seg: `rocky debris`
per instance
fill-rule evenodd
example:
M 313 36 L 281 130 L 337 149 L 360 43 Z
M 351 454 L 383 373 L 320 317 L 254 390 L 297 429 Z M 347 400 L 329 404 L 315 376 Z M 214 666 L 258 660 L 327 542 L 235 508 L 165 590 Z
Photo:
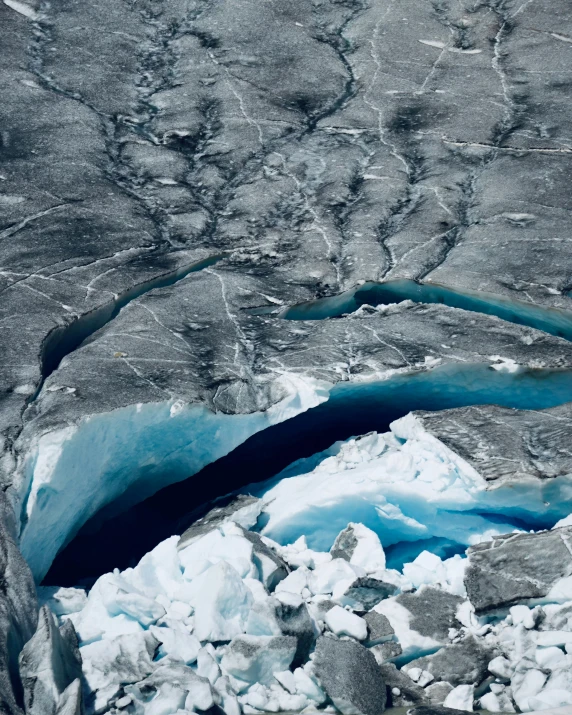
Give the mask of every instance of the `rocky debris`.
M 388 706 L 395 707 L 405 707 L 426 702 L 426 693 L 422 687 L 414 682 L 410 677 L 400 670 L 392 663 L 379 663 L 380 670 L 387 688 Z
M 382 614 L 372 610 L 367 613 L 365 613 L 363 617 L 367 625 L 368 633 L 366 645 L 369 647 L 386 642 L 394 638 L 395 632 L 387 617 Z
M 444 590 L 437 585 L 423 584 L 416 592 L 406 591 L 382 601 L 373 609 L 388 619 L 403 650 L 403 654 L 409 658 L 436 650 L 439 646 L 450 642 L 450 630 L 459 628 L 460 624 L 457 618 L 457 610 L 463 602 L 463 597 Z M 437 571 L 434 578 L 440 578 Z
M 29 568 L 19 552 L 15 539 L 16 528 L 14 514 L 3 492 L 0 489 L 0 712 L 18 715 L 23 711 L 20 706 L 21 688 L 18 661 L 18 655 L 26 642 L 34 636 L 38 620 L 36 595 L 32 575 Z
M 371 647 L 371 651 L 379 664 L 381 664 L 399 657 L 403 652 L 401 645 L 395 641 L 389 641 Z
M 530 534 L 507 534 L 474 546 L 468 550 L 468 566 L 465 578 L 467 594 L 477 613 L 484 613 L 530 599 L 542 598 L 550 594 L 552 590 L 558 588 L 558 584 L 572 575 L 572 527 L 562 527 L 552 531 Z
M 368 611 L 382 600 L 395 594 L 399 587 L 392 583 L 387 583 L 381 580 L 369 577 L 363 577 L 355 580 L 341 597 L 340 600 L 344 605 L 349 605 L 355 610 Z
M 466 710 L 460 710 L 453 707 L 435 705 L 421 705 L 407 711 L 407 715 L 465 715 Z
M 463 600 L 460 596 L 448 593 L 438 588 L 430 586 L 425 586 L 413 593 L 403 593 L 396 597 L 396 603 L 407 610 L 410 615 L 409 627 L 423 636 L 429 637 L 437 641 L 445 641 L 449 636 L 449 630 L 458 626 L 457 611 Z
M 314 662 L 317 677 L 326 692 L 342 715 L 377 715 L 385 710 L 386 702 L 386 689 L 382 675 L 373 655 L 363 646 L 352 640 L 341 640 L 331 637 L 322 636 L 317 640 Z
M 487 675 L 488 665 L 495 655 L 493 649 L 488 647 L 470 633 L 460 642 L 446 645 L 433 654 L 412 660 L 403 668 L 405 672 L 410 673 L 412 669 L 418 668 L 431 674 L 435 680 L 442 680 L 448 682 L 454 687 L 466 684 L 479 685 Z
M 258 683 L 269 686 L 274 680 L 274 674 L 288 669 L 292 663 L 297 650 L 297 639 L 291 636 L 253 636 L 245 635 L 234 638 L 228 646 L 221 661 L 222 669 L 237 679 L 251 684 Z
M 572 428 L 569 418 L 569 407 L 563 405 L 540 411 L 510 409 L 494 405 L 479 405 L 434 412 L 415 412 L 416 416 L 427 431 L 461 457 L 489 482 L 496 484 L 505 481 L 537 479 L 541 480 L 552 479 L 572 473 L 572 458 L 563 446 L 570 440 Z
M 54 620 L 54 616 L 47 606 L 41 606 L 36 632 L 23 648 L 19 657 L 19 666 L 23 689 L 26 715 L 55 715 L 60 712 L 60 699 L 65 700 L 66 707 L 78 709 L 82 691 L 77 687 L 82 676 L 82 663 L 75 631 L 71 622 L 65 622 L 59 629 Z M 63 695 L 73 682 L 77 681 L 73 689 Z
M 295 637 L 297 642 L 296 651 L 292 661 L 292 666 L 297 667 L 306 662 L 314 646 L 317 633 L 315 625 L 309 613 L 305 603 L 288 602 L 285 598 L 278 601 L 276 612 L 278 624 L 282 634 L 286 636 Z
M 254 496 L 239 494 L 223 505 L 214 507 L 203 517 L 197 520 L 182 533 L 177 548 L 183 549 L 202 536 L 225 523 L 231 521 L 245 528 L 245 535 L 249 534 L 248 538 L 254 539 L 256 535 L 247 530 L 255 524 L 262 508 L 262 501 Z M 261 552 L 263 548 L 258 544 L 258 548 Z

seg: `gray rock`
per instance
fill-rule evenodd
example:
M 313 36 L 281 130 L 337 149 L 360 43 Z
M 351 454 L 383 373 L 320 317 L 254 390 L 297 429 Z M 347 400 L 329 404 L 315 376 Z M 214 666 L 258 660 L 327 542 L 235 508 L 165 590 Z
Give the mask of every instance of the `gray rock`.
M 178 543 L 178 549 L 183 549 L 197 539 L 228 521 L 233 521 L 243 526 L 251 526 L 255 521 L 262 508 L 262 501 L 254 496 L 239 494 L 226 504 L 214 507 L 203 517 L 199 519 L 183 532 Z M 245 536 L 249 532 L 245 531 Z
M 381 580 L 369 577 L 360 577 L 353 582 L 341 597 L 341 602 L 345 605 L 349 605 L 352 609 L 360 611 L 369 611 L 382 600 L 396 594 L 397 588 L 394 584 L 385 582 Z
M 312 620 L 305 604 L 303 603 L 298 606 L 289 605 L 288 603 L 279 602 L 276 610 L 277 620 L 283 635 L 295 637 L 297 641 L 297 645 L 295 654 L 292 663 L 293 668 L 300 666 L 307 660 L 314 646 L 317 634 Z
M 379 665 L 392 660 L 402 655 L 403 650 L 399 642 L 395 641 L 389 641 L 369 647 Z
M 48 606 L 42 606 L 39 613 L 38 626 L 34 635 L 26 644 L 20 653 L 19 664 L 23 688 L 26 715 L 55 715 L 59 710 L 60 699 L 71 684 L 82 677 L 82 663 L 76 634 L 72 623 L 68 621 L 59 629 Z M 75 686 L 64 698 L 67 707 L 72 707 L 71 703 L 76 701 Z
M 431 673 L 437 681 L 446 681 L 454 687 L 463 684 L 473 684 L 478 685 L 488 674 L 487 665 L 496 655 L 495 651 L 470 634 L 464 638 L 461 642 L 447 645 L 439 649 L 436 653 L 410 661 L 403 669 L 407 671 L 412 668 L 418 667 Z
M 403 593 L 396 597 L 397 603 L 408 610 L 411 615 L 409 627 L 420 634 L 441 642 L 447 642 L 449 629 L 460 625 L 456 618 L 456 613 L 459 606 L 463 601 L 461 597 L 448 593 L 437 587 L 426 586 L 413 593 Z
M 342 640 L 322 635 L 317 642 L 314 659 L 315 672 L 323 688 L 338 710 L 344 715 L 377 715 L 385 710 L 386 700 L 386 687 L 380 670 L 372 653 L 363 646 L 352 640 Z
M 350 561 L 355 549 L 358 544 L 358 540 L 351 525 L 348 525 L 345 529 L 340 532 L 330 550 L 330 553 L 333 559 L 340 558 Z
M 395 632 L 391 624 L 386 616 L 375 611 L 370 611 L 363 616 L 363 617 L 367 624 L 368 630 L 368 638 L 365 644 L 367 646 L 373 646 L 385 642 L 394 638 Z
M 449 683 L 445 681 L 440 681 L 429 684 L 425 689 L 426 696 L 432 705 L 442 705 L 448 694 L 453 690 L 453 686 Z
M 569 418 L 569 407 L 564 405 L 540 411 L 517 410 L 500 407 L 496 405 L 479 405 L 435 412 L 415 412 L 425 429 L 466 461 L 485 479 L 495 485 L 508 481 L 537 479 L 542 480 L 552 479 L 572 473 L 572 458 L 565 446 L 572 438 L 572 423 Z
M 0 712 L 18 715 L 22 712 L 22 688 L 19 671 L 18 656 L 25 643 L 34 635 L 38 619 L 37 614 L 37 602 L 33 579 L 30 570 L 19 552 L 14 535 L 15 525 L 14 514 L 4 494 L 0 490 Z
M 427 700 L 425 692 L 423 688 L 417 684 L 403 672 L 399 670 L 393 663 L 380 663 L 380 670 L 387 687 L 388 701 L 388 706 L 395 707 L 405 707 L 426 702 Z
M 504 535 L 474 546 L 468 550 L 469 563 L 465 575 L 467 594 L 477 613 L 482 613 L 509 606 L 527 599 L 542 598 L 559 579 L 572 575 L 572 527 L 564 527 L 550 531 L 531 534 L 521 533 Z

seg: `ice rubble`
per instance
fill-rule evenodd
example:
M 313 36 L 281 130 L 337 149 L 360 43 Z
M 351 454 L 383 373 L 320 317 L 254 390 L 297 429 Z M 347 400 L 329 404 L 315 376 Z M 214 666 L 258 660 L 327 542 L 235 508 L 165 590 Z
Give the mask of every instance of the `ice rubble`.
M 172 536 L 143 557 L 136 567 L 102 575 L 87 594 L 81 589 L 41 589 L 41 595 L 62 624 L 70 620 L 79 634 L 88 712 L 162 715 L 204 712 L 215 705 L 228 715 L 335 708 L 344 715 L 372 715 L 385 705 L 437 704 L 471 711 L 475 707 L 502 712 L 527 711 L 572 705 L 572 580 L 564 563 L 547 572 L 542 554 L 555 538 L 564 549 L 572 532 L 566 517 L 550 532 L 531 535 L 492 515 L 507 511 L 503 487 L 493 490 L 464 461 L 422 430 L 414 415 L 395 422 L 389 435 L 370 434 L 332 447 L 318 464 L 302 460 L 260 490 L 264 498 L 241 497 L 196 523 L 182 537 Z M 521 568 L 543 569 L 542 590 L 511 606 L 511 582 L 498 597 L 499 608 L 482 607 L 472 597 L 475 587 L 468 574 L 477 574 L 502 553 L 506 561 L 530 538 L 538 539 L 534 560 Z M 424 541 L 431 535 L 471 547 L 468 560 L 458 553 L 447 559 L 423 550 L 399 569 L 389 568 L 385 547 L 407 538 Z M 528 484 L 529 495 L 512 488 L 513 515 L 541 509 L 554 520 L 564 516 L 563 507 L 542 505 L 542 484 Z M 538 589 L 541 580 L 533 573 L 524 576 Z
M 439 539 L 441 544 L 465 547 L 513 530 L 518 522 L 547 526 L 567 515 L 572 483 L 572 475 L 559 478 L 557 487 L 552 480 L 531 480 L 492 487 L 465 461 L 424 429 L 413 413 L 392 423 L 391 432 L 384 434 L 373 433 L 341 443 L 323 453 L 318 465 L 314 456 L 308 471 L 306 459 L 290 466 L 270 484 L 254 485 L 251 490 L 265 500 L 263 534 L 281 543 L 292 543 L 305 534 L 311 547 L 318 550 L 329 549 L 338 532 L 350 521 L 361 522 L 380 536 L 385 548 L 400 543 Z M 415 585 L 422 583 L 423 575 L 417 567 L 416 580 Z
M 343 713 L 367 713 L 368 694 L 338 687 L 347 668 L 370 668 L 364 653 L 382 665 L 381 673 L 393 704 L 439 703 L 471 711 L 474 704 L 490 710 L 513 712 L 515 703 L 522 711 L 572 705 L 572 588 L 566 579 L 568 601 L 540 606 L 518 605 L 492 617 L 477 617 L 465 593 L 462 579 L 466 560 L 457 556 L 444 561 L 425 551 L 400 572 L 383 567 L 383 548 L 376 535 L 361 524 L 350 524 L 339 536 L 330 553 L 310 550 L 303 538 L 284 547 L 229 519 L 178 548 L 179 538 L 175 536 L 160 544 L 134 568 L 101 576 L 86 597 L 81 589 L 42 590 L 43 598 L 55 606 L 61 623 L 71 620 L 78 633 L 87 693 L 87 713 L 120 712 L 135 715 L 154 715 L 206 711 L 216 703 L 227 715 L 262 712 L 299 711 L 329 702 Z M 366 613 L 343 604 L 349 586 L 363 579 L 394 584 L 395 594 L 384 598 Z M 284 577 L 270 593 L 255 562 L 253 542 L 259 541 L 284 562 Z M 338 664 L 335 644 L 324 646 L 322 634 L 338 643 L 354 643 Z M 321 655 L 318 664 L 313 651 L 319 646 Z M 436 669 L 432 660 L 444 653 Z M 258 516 L 253 511 L 250 528 Z M 391 663 L 403 666 L 399 672 Z

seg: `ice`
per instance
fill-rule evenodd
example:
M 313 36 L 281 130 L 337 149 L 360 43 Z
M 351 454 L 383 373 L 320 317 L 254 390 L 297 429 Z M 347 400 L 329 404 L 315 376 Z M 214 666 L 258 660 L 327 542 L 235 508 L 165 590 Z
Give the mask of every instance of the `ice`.
M 256 569 L 252 562 L 253 545 L 242 534 L 238 527 L 231 523 L 220 529 L 214 529 L 179 552 L 179 557 L 183 570 L 184 579 L 191 580 L 206 570 L 212 565 L 224 561 L 232 566 L 239 574 L 243 578 L 251 577 L 257 575 Z
M 363 641 L 367 638 L 368 632 L 366 621 L 362 618 L 338 606 L 335 606 L 326 613 L 325 620 L 327 626 L 336 636 L 349 636 L 359 641 Z
M 342 543 L 343 539 L 342 534 L 348 533 L 348 537 L 351 541 L 351 545 L 347 545 L 350 564 L 356 566 L 363 568 L 367 574 L 372 574 L 385 571 L 386 561 L 385 554 L 378 535 L 370 529 L 359 523 L 349 523 L 346 529 L 338 537 L 331 550 L 335 550 L 337 545 L 340 551 L 343 552 L 345 544 Z
M 87 602 L 87 596 L 85 590 L 80 588 L 52 587 L 38 587 L 38 597 L 40 605 L 47 604 L 52 612 L 56 615 L 60 616 L 79 612 L 84 608 Z
M 186 664 L 190 664 L 196 661 L 201 648 L 200 642 L 195 635 L 191 634 L 180 621 L 171 621 L 160 626 L 151 626 L 149 630 L 161 644 L 158 653 L 159 657 L 169 656 L 171 659 L 178 660 Z
M 195 610 L 195 634 L 200 641 L 227 641 L 244 632 L 253 598 L 251 592 L 244 584 L 238 572 L 225 561 L 221 561 L 206 570 L 193 580 L 192 587 L 191 602 Z
M 153 668 L 152 659 L 158 643 L 150 633 L 137 633 L 128 635 L 122 635 L 110 641 L 100 641 L 84 646 L 81 650 L 83 672 L 88 691 L 92 694 L 88 701 L 93 702 L 93 709 L 97 711 L 106 705 L 110 698 L 118 693 L 121 685 L 132 683 L 142 680 L 152 672 Z
M 304 668 L 298 668 L 294 670 L 294 675 L 297 691 L 318 705 L 322 704 L 326 701 L 327 697 L 323 690 L 318 684 L 317 679 L 310 674 L 311 670 L 308 663 Z
M 547 679 L 547 674 L 538 669 L 533 669 L 527 670 L 517 687 L 513 687 L 513 695 L 516 705 L 523 711 L 527 711 L 533 709 L 532 704 L 528 701 L 538 694 L 542 689 Z
M 488 490 L 486 482 L 469 464 L 434 437 L 426 432 L 417 418 L 411 414 L 392 423 L 391 432 L 381 435 L 374 433 L 342 443 L 336 453 L 327 452 L 311 471 L 288 476 L 288 471 L 264 485 L 252 487 L 265 503 L 263 511 L 265 522 L 262 534 L 281 544 L 295 544 L 282 554 L 295 565 L 315 566 L 306 550 L 323 551 L 330 549 L 339 533 L 351 523 L 360 523 L 360 532 L 352 562 L 370 571 L 384 569 L 383 550 L 396 543 L 438 538 L 454 545 L 468 546 L 490 538 L 494 535 L 515 531 L 513 516 L 537 516 L 552 509 L 556 518 L 564 508 L 554 500 L 547 507 L 540 485 L 530 484 L 519 487 L 512 484 Z M 418 561 L 409 573 L 415 582 L 448 582 L 450 588 L 459 593 L 463 590 L 458 558 L 445 573 L 440 566 L 438 577 L 433 578 L 430 566 Z M 383 546 L 375 544 L 372 532 L 376 534 Z
M 464 684 L 456 687 L 448 694 L 443 703 L 445 707 L 468 711 L 473 711 L 474 691 L 474 685 Z
M 353 566 L 343 559 L 338 558 L 319 566 L 311 572 L 308 577 L 308 586 L 312 594 L 332 594 L 335 589 L 341 595 L 358 577 L 366 575 L 364 570 L 357 566 Z
M 514 668 L 509 660 L 501 655 L 491 660 L 488 666 L 488 670 L 495 676 L 501 680 L 510 680 L 514 672 Z
M 205 647 L 200 649 L 197 655 L 197 674 L 202 677 L 207 679 L 213 685 L 216 683 L 222 673 L 215 658 L 215 650 L 211 644 L 207 644 Z
M 231 642 L 221 660 L 221 667 L 224 672 L 249 683 L 259 683 L 268 685 L 274 682 L 274 674 L 286 670 L 291 664 L 295 654 L 297 645 L 296 638 L 288 636 L 256 636 L 244 635 L 236 638 Z
M 290 374 L 278 376 L 272 389 L 284 398 L 265 411 L 248 414 L 228 415 L 221 412 L 215 413 L 201 406 L 182 404 L 173 400 L 160 403 L 139 404 L 84 418 L 77 425 L 39 436 L 28 448 L 26 461 L 21 467 L 15 483 L 24 503 L 25 523 L 21 537 L 21 549 L 39 583 L 43 578 L 57 553 L 87 520 L 107 504 L 113 502 L 116 513 L 146 498 L 163 487 L 189 477 L 211 462 L 223 456 L 257 432 L 299 414 L 327 400 L 331 384 L 308 377 Z

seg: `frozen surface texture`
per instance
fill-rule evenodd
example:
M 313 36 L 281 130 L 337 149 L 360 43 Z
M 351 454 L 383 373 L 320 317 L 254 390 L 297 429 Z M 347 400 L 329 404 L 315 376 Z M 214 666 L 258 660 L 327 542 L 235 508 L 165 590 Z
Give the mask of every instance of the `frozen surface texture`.
M 385 695 L 398 703 L 468 706 L 480 700 L 493 711 L 569 705 L 568 622 L 560 611 L 569 600 L 567 524 L 538 535 L 512 532 L 545 529 L 569 515 L 572 356 L 570 212 L 571 115 L 569 94 L 572 21 L 567 0 L 490 2 L 249 0 L 73 3 L 6 0 L 0 3 L 0 476 L 0 710 L 76 714 L 80 703 L 69 626 L 63 635 L 43 612 L 39 627 L 33 579 L 39 584 L 56 556 L 89 520 L 117 515 L 166 487 L 197 474 L 256 435 L 270 435 L 259 459 L 282 450 L 272 430 L 309 414 L 306 433 L 343 414 L 361 426 L 331 439 L 363 435 L 291 469 L 265 488 L 263 504 L 248 498 L 177 538 L 163 541 L 128 572 L 104 574 L 91 590 L 39 592 L 59 620 L 73 622 L 80 638 L 88 708 L 154 715 L 222 709 L 228 714 L 295 710 L 337 701 L 345 715 L 379 712 Z M 331 611 L 328 648 L 351 649 L 355 663 L 367 663 L 432 658 L 474 636 L 501 650 L 493 683 L 439 681 L 428 661 L 405 688 L 396 684 L 366 703 L 372 681 L 357 694 L 344 680 L 321 684 L 310 657 Z M 235 638 L 264 638 L 277 645 L 273 682 L 252 683 L 220 668 Z M 220 496 L 250 482 L 248 470 L 230 470 L 210 486 Z M 433 597 L 436 588 L 438 617 L 429 629 L 422 609 Z M 255 652 L 240 665 L 249 678 L 263 669 Z M 493 585 L 480 572 L 503 574 Z M 338 656 L 323 656 L 331 674 Z

